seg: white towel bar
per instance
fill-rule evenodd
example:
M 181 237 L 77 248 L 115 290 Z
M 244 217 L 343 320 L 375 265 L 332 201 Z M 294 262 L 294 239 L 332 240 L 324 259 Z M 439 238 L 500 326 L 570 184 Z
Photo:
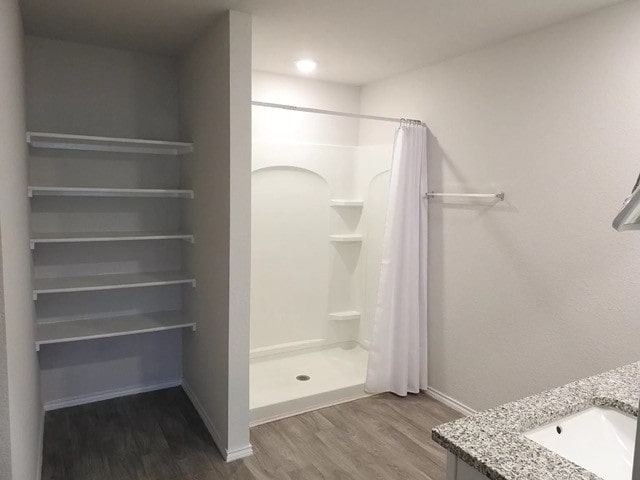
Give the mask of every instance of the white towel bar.
M 504 192 L 500 192 L 488 194 L 475 194 L 453 193 L 440 193 L 430 192 L 425 195 L 427 198 L 442 197 L 460 197 L 483 198 L 487 198 L 498 199 L 499 201 L 503 201 L 505 197 Z

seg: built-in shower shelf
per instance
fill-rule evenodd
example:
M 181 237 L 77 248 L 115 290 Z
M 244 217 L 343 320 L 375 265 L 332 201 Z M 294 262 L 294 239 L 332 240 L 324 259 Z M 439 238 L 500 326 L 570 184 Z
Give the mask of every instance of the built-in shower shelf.
M 28 186 L 28 197 L 41 196 L 69 196 L 92 197 L 155 197 L 178 198 L 193 198 L 194 194 L 192 190 L 173 189 L 156 189 L 124 188 L 86 187 L 63 187 L 41 186 Z
M 37 300 L 39 294 L 65 293 L 110 290 L 162 286 L 166 285 L 191 284 L 194 288 L 196 283 L 195 278 L 186 272 L 157 272 L 126 274 L 110 274 L 76 277 L 66 277 L 34 279 L 33 299 Z
M 193 152 L 193 144 L 189 143 L 140 139 L 91 136 L 33 132 L 27 132 L 26 141 L 32 148 L 39 148 L 73 150 L 141 154 L 170 155 L 181 155 Z
M 109 232 L 71 233 L 32 233 L 30 241 L 30 246 L 33 250 L 37 244 L 68 243 L 109 242 L 140 241 L 167 240 L 174 240 L 179 239 L 194 243 L 194 238 L 192 234 L 176 232 L 151 232 L 139 231 L 137 232 Z
M 174 311 L 165 311 L 132 315 L 85 319 L 70 319 L 47 323 L 41 323 L 37 324 L 36 350 L 39 350 L 41 345 L 119 336 L 182 328 L 191 328 L 195 330 L 196 324 L 185 316 L 182 312 Z
M 349 310 L 346 311 L 341 311 L 329 313 L 329 319 L 333 321 L 349 321 L 360 320 L 361 314 L 359 311 Z
M 351 207 L 360 208 L 364 206 L 364 201 L 355 199 L 354 200 L 346 199 L 332 199 L 329 204 L 333 207 Z
M 338 243 L 351 243 L 362 242 L 363 238 L 361 234 L 334 234 L 329 236 L 331 242 Z

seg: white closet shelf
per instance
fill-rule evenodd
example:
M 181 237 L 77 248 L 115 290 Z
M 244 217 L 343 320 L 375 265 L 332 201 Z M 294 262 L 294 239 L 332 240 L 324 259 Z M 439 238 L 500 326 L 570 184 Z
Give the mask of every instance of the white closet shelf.
M 26 140 L 29 145 L 35 148 L 40 148 L 104 152 L 163 155 L 183 155 L 193 151 L 193 143 L 123 138 L 118 138 L 50 133 L 34 132 L 27 132 Z
M 41 186 L 28 186 L 28 197 L 39 196 L 70 196 L 93 197 L 157 197 L 180 198 L 193 198 L 194 194 L 193 190 L 174 189 L 142 189 L 120 188 L 86 187 L 63 187 Z
M 69 243 L 102 242 L 129 241 L 160 240 L 165 240 L 180 239 L 194 243 L 194 236 L 191 234 L 175 232 L 149 232 L 139 231 L 137 232 L 102 232 L 80 233 L 32 233 L 30 240 L 30 248 L 34 249 L 36 244 Z
M 43 278 L 34 280 L 33 300 L 37 300 L 38 295 L 42 294 L 63 293 L 108 290 L 159 286 L 165 285 L 190 284 L 195 288 L 196 282 L 192 275 L 184 272 L 152 272 L 148 273 L 118 274 L 108 274 L 91 276 L 73 277 Z
M 77 319 L 61 320 L 49 323 L 41 323 L 37 324 L 36 350 L 39 350 L 41 345 L 119 336 L 173 329 L 191 327 L 195 332 L 196 324 L 185 317 L 182 312 L 170 311 L 111 317 L 84 319 Z
M 345 321 L 360 320 L 361 314 L 359 311 L 349 310 L 346 311 L 341 311 L 329 313 L 329 319 L 333 321 Z
M 350 199 L 331 199 L 329 204 L 333 207 L 352 207 L 361 208 L 364 204 L 364 200 Z
M 329 236 L 331 242 L 338 243 L 347 243 L 362 242 L 363 238 L 361 234 L 334 234 Z

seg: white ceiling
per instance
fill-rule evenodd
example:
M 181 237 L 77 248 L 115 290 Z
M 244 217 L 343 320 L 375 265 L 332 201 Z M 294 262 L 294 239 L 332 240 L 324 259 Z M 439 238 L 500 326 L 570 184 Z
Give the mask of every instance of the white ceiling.
M 623 0 L 21 0 L 26 32 L 30 34 L 108 46 L 168 54 L 180 53 L 215 16 L 228 8 L 254 14 L 253 64 L 254 69 L 295 75 L 293 61 L 303 57 L 311 57 L 319 63 L 314 78 L 359 85 L 407 71 L 511 37 L 577 16 Z

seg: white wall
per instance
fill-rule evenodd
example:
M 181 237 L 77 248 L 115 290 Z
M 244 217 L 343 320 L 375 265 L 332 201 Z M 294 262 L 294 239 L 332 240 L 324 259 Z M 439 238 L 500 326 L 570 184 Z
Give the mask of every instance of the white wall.
M 170 140 L 178 140 L 178 69 L 176 59 L 27 36 L 25 50 L 27 127 L 33 131 Z M 181 377 L 181 331 L 170 331 L 123 337 L 43 346 L 39 355 L 43 398 L 47 408 L 87 401 L 94 395 L 106 395 L 179 382 Z M 179 188 L 181 159 L 147 156 L 29 149 L 29 180 L 31 184 L 144 188 Z M 41 197 L 31 199 L 31 227 L 34 232 L 178 230 L 180 225 L 180 201 L 159 199 L 85 199 Z M 180 242 L 125 242 L 112 244 L 58 245 L 38 246 L 33 252 L 35 278 L 181 269 Z M 181 309 L 180 286 L 128 290 L 40 296 L 35 304 L 39 321 L 55 321 L 58 316 L 84 318 L 100 315 L 132 314 L 137 312 Z
M 217 19 L 181 59 L 183 135 L 195 142 L 194 152 L 185 164 L 185 184 L 194 189 L 195 198 L 188 206 L 186 228 L 195 233 L 196 243 L 187 249 L 189 268 L 196 275 L 197 288 L 186 297 L 185 306 L 197 323 L 197 332 L 184 334 L 184 376 L 187 389 L 225 458 L 231 460 L 251 453 L 249 438 L 248 398 L 250 250 L 250 186 L 251 144 L 250 131 L 247 127 L 251 122 L 250 98 L 251 78 L 251 17 L 244 14 L 229 12 Z
M 358 144 L 359 120 L 312 113 L 298 112 L 261 107 L 253 107 L 253 142 L 288 143 L 306 143 L 315 144 L 353 146 Z M 358 113 L 360 106 L 360 88 L 336 83 L 318 81 L 313 79 L 253 71 L 252 100 L 256 101 Z
M 26 480 L 35 479 L 37 475 L 42 408 L 38 383 L 38 370 L 34 342 L 33 303 L 31 299 L 31 263 L 28 241 L 29 237 L 25 129 L 22 50 L 23 35 L 18 2 L 14 0 L 0 0 L 0 146 L 0 209 L 2 284 L 3 303 L 0 348 L 0 378 L 1 398 L 0 415 L 0 475 L 3 479 Z
M 283 167 L 259 169 L 252 174 L 252 235 L 251 348 L 253 354 L 278 351 L 286 346 L 314 346 L 326 337 L 326 328 L 330 246 L 328 241 L 329 229 L 329 187 L 326 179 L 308 170 Z
M 328 321 L 328 312 L 359 309 L 355 271 L 361 250 L 361 245 L 334 245 L 329 242 L 329 234 L 359 231 L 360 210 L 329 208 L 330 198 L 355 198 L 355 168 L 359 128 L 359 120 L 255 106 L 253 110 L 252 209 L 252 290 L 251 347 L 253 356 L 352 340 L 357 338 L 357 325 L 348 327 Z M 359 111 L 360 89 L 356 87 L 292 76 L 253 72 L 253 100 L 351 112 Z
M 229 181 L 230 185 L 229 200 L 229 243 L 229 382 L 228 449 L 230 453 L 228 460 L 251 454 L 249 435 L 249 380 L 251 237 L 251 132 L 247 127 L 251 122 L 251 103 L 252 20 L 250 15 L 231 11 L 228 13 L 229 35 L 229 115 Z
M 11 475 L 11 452 L 9 396 L 8 391 L 8 376 L 6 332 L 6 320 L 4 306 L 4 294 L 3 275 L 0 275 L 0 381 L 0 477 L 9 479 Z M 2 252 L 2 240 L 1 223 L 0 226 L 0 253 Z M 0 271 L 2 271 L 2 255 L 0 254 Z
M 356 168 L 356 178 L 358 197 L 364 199 L 364 206 L 362 212 L 362 226 L 365 248 L 358 267 L 360 290 L 361 317 L 359 333 L 359 340 L 364 346 L 369 346 L 373 327 L 374 317 L 377 305 L 377 298 L 388 197 L 395 124 L 391 123 L 381 123 L 368 120 L 362 120 L 360 129 L 375 128 L 380 132 L 371 145 L 362 144 L 358 149 Z
M 363 88 L 362 112 L 424 119 L 431 131 L 429 151 L 429 188 L 436 191 L 505 191 L 507 200 L 493 207 L 430 202 L 429 257 L 429 376 L 431 386 L 478 410 L 639 359 L 640 306 L 638 302 L 640 238 L 633 233 L 623 234 L 612 231 L 611 222 L 634 181 L 639 169 L 640 83 L 640 2 L 625 3 L 423 69 Z M 363 130 L 361 140 L 367 144 L 381 134 L 374 127 Z
M 253 185 L 252 322 L 251 343 L 253 356 L 357 340 L 367 346 L 375 307 L 391 153 L 395 124 L 384 123 L 379 136 L 369 145 L 359 145 L 359 130 L 373 121 L 255 106 L 253 110 Z M 300 77 L 253 72 L 253 100 L 352 113 L 360 112 L 361 88 Z M 360 233 L 365 238 L 363 244 L 332 244 L 325 239 L 333 233 Z M 329 312 L 353 310 L 361 312 L 361 322 L 336 322 L 327 320 Z M 330 199 L 364 199 L 364 208 L 327 208 Z

